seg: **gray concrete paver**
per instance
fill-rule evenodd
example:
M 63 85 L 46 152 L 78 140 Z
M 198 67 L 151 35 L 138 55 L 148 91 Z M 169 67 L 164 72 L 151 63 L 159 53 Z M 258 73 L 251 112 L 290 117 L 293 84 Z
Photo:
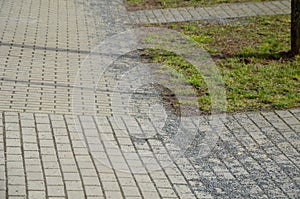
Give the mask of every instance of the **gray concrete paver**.
M 133 16 L 135 15 L 132 13 L 147 13 L 151 12 L 156 13 L 161 11 L 167 20 L 166 20 L 160 15 L 155 15 L 155 18 L 151 17 L 151 21 L 139 21 L 138 24 L 161 23 L 179 22 L 199 20 L 216 19 L 225 19 L 246 17 L 255 16 L 269 15 L 290 14 L 291 11 L 290 6 L 290 0 L 283 0 L 279 1 L 264 2 L 242 3 L 235 3 L 223 4 L 215 6 L 208 7 L 182 8 L 161 9 L 150 11 L 133 11 L 129 13 Z M 133 17 L 133 22 L 137 23 L 136 22 L 135 17 Z M 173 16 L 168 15 L 169 10 Z
M 271 197 L 283 196 L 293 198 L 299 191 L 297 177 L 299 173 L 299 154 L 296 148 L 283 136 L 285 132 L 296 134 L 290 127 L 288 132 L 285 128 L 275 128 L 270 120 L 285 123 L 285 119 L 293 118 L 290 111 L 283 112 L 269 112 L 242 114 L 238 114 L 228 117 L 226 125 L 229 129 L 221 137 L 222 141 L 206 160 L 205 166 L 201 165 L 192 159 L 178 159 L 175 164 L 163 168 L 156 164 L 158 171 L 133 174 L 115 172 L 106 165 L 107 171 L 95 168 L 106 163 L 96 158 L 95 164 L 92 163 L 93 156 L 86 153 L 72 153 L 70 148 L 61 150 L 55 149 L 53 144 L 47 145 L 45 149 L 49 149 L 52 155 L 48 157 L 48 153 L 42 153 L 43 144 L 36 150 L 39 155 L 32 158 L 25 158 L 25 168 L 22 162 L 24 157 L 22 153 L 12 153 L 8 150 L 19 147 L 15 147 L 6 148 L 7 153 L 6 157 L 7 163 L 8 187 L 12 187 L 8 193 L 13 196 L 25 195 L 28 186 L 28 193 L 33 197 L 44 196 L 47 192 L 47 196 L 59 196 L 74 195 L 81 196 L 85 194 L 92 197 L 112 197 L 118 194 L 123 196 L 138 197 L 143 196 L 149 198 L 156 196 L 163 197 L 220 197 L 229 195 L 245 197 L 245 194 L 264 195 Z M 48 117 L 38 121 L 44 124 L 64 121 L 64 115 L 59 115 L 63 117 Z M 50 143 L 55 143 L 62 136 L 54 134 L 50 139 Z M 23 173 L 18 174 L 9 168 L 17 168 L 26 173 L 26 179 Z M 3 119 L 10 118 L 11 123 L 15 123 L 8 112 Z M 159 156 L 155 155 L 149 161 L 159 161 Z M 255 124 L 259 121 L 257 128 L 248 128 L 250 124 Z M 70 136 L 71 140 L 67 139 L 63 144 L 70 144 L 74 138 Z M 91 116 L 86 116 L 85 120 L 91 125 Z M 225 182 L 230 181 L 235 188 L 231 189 Z M 27 135 L 32 138 L 31 134 L 22 134 L 23 141 Z M 132 157 L 143 160 L 142 156 L 137 155 Z M 41 115 L 33 114 L 34 118 L 41 118 Z M 112 153 L 108 153 L 108 158 L 112 160 Z M 294 118 L 292 124 L 298 124 Z M 8 131 L 3 131 L 6 136 Z M 88 149 L 84 148 L 80 149 L 84 151 Z M 78 133 L 74 131 L 69 134 Z M 17 121 L 19 117 L 14 117 Z M 51 171 L 47 172 L 48 167 Z M 56 168 L 57 173 L 53 172 Z M 138 151 L 132 154 L 138 154 Z M 36 139 L 32 142 L 36 143 Z
M 110 89 L 117 82 L 112 77 L 122 71 L 106 71 L 104 80 L 100 81 L 93 99 L 88 99 L 85 94 L 90 92 L 89 88 L 82 88 L 80 95 L 81 108 L 76 113 L 72 113 L 72 92 L 77 73 L 83 62 L 97 44 L 107 37 L 130 28 L 129 23 L 140 24 L 176 22 L 207 19 L 221 19 L 261 15 L 288 14 L 290 9 L 290 0 L 259 3 L 227 4 L 205 8 L 191 8 L 165 9 L 127 13 L 122 3 L 116 1 L 78 0 L 54 1 L 40 0 L 2 0 L 0 8 L 0 102 L 0 198 L 166 198 L 297 198 L 300 193 L 299 173 L 300 161 L 299 154 L 300 110 L 298 109 L 228 115 L 223 122 L 226 128 L 221 134 L 216 146 L 207 157 L 200 160 L 193 155 L 199 146 L 195 143 L 192 151 L 188 151 L 184 156 L 174 158 L 171 154 L 181 149 L 156 136 L 149 139 L 136 139 L 134 132 L 142 133 L 159 134 L 154 124 L 137 117 L 132 118 L 116 113 L 112 116 Z M 199 130 L 207 132 L 207 118 L 203 116 Z M 82 83 L 89 83 L 83 74 L 78 74 L 82 78 Z M 129 63 L 136 63 L 135 60 L 124 58 Z M 89 105 L 95 101 L 95 111 Z M 112 69 L 116 69 L 121 63 L 117 62 Z M 191 123 L 189 128 L 196 129 L 195 125 Z M 95 77 L 90 78 L 96 81 Z

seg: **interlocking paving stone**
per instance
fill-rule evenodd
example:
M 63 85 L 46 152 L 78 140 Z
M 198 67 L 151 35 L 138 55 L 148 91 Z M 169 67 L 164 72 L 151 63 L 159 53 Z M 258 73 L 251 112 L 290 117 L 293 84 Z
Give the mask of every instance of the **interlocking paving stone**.
M 167 141 L 170 131 L 159 131 L 154 121 L 147 121 L 137 117 L 129 117 L 121 109 L 119 113 L 112 110 L 111 92 L 122 72 L 121 68 L 131 64 L 149 67 L 144 63 L 140 63 L 130 56 L 121 58 L 112 65 L 99 82 L 96 90 L 92 87 L 97 80 L 96 76 L 87 77 L 84 70 L 79 71 L 83 66 L 93 70 L 87 63 L 83 64 L 86 58 L 101 41 L 110 36 L 128 29 L 132 23 L 163 23 L 193 20 L 279 14 L 288 14 L 290 9 L 290 0 L 259 3 L 227 4 L 205 8 L 193 8 L 165 9 L 127 13 L 123 4 L 114 0 L 68 0 L 64 1 L 54 0 L 2 0 L 0 8 L 0 132 L 0 198 L 165 198 L 298 198 L 300 191 L 299 171 L 300 161 L 299 153 L 300 113 L 299 109 L 251 113 L 242 113 L 229 115 L 224 119 L 218 141 L 209 155 L 203 158 L 196 156 L 200 148 L 201 136 L 197 137 L 183 156 L 173 157 L 181 148 Z M 199 134 L 207 132 L 209 127 L 207 117 L 201 115 L 199 127 L 193 120 L 189 124 L 189 129 L 199 129 Z M 72 105 L 73 89 L 81 90 L 77 99 L 81 104 L 74 114 Z M 73 87 L 77 77 L 81 77 L 80 82 L 88 87 Z M 143 133 L 150 133 L 150 138 L 142 139 L 138 136 Z M 147 110 L 148 102 L 138 107 Z M 94 93 L 93 99 L 89 99 L 90 93 Z M 113 103 L 123 103 L 121 99 Z
M 28 135 L 38 148 L 28 152 L 39 153 L 31 158 L 26 158 L 25 153 L 11 153 L 14 148 L 21 147 L 21 151 L 25 152 L 24 143 L 17 145 L 13 144 L 13 148 L 6 144 L 1 151 L 5 151 L 4 162 L 0 164 L 5 166 L 3 179 L 7 184 L 4 189 L 8 188 L 8 196 L 24 196 L 29 193 L 32 197 L 61 196 L 83 197 L 87 196 L 112 197 L 116 195 L 143 197 L 147 198 L 156 197 L 195 198 L 208 197 L 249 197 L 284 197 L 295 198 L 299 192 L 299 148 L 295 147 L 285 136 L 285 132 L 293 133 L 295 142 L 299 144 L 299 137 L 293 129 L 277 128 L 270 121 L 276 121 L 278 125 L 290 119 L 293 124 L 299 125 L 300 121 L 293 115 L 294 111 L 284 111 L 269 112 L 228 115 L 224 123 L 227 129 L 220 135 L 220 139 L 211 154 L 200 162 L 196 159 L 187 157 L 180 157 L 168 166 L 164 167 L 157 163 L 161 162 L 158 154 L 154 154 L 150 160 L 156 167 L 156 171 L 143 170 L 135 170 L 140 162 L 146 163 L 143 157 L 144 150 L 151 150 L 152 146 L 149 141 L 149 147 L 141 151 L 133 149 L 133 156 L 125 156 L 127 152 L 116 148 L 108 148 L 105 144 L 103 149 L 108 161 L 104 161 L 99 157 L 87 148 L 73 148 L 76 141 L 84 142 L 83 138 L 78 138 L 75 131 L 67 131 L 67 140 L 62 143 L 72 146 L 70 148 L 61 150 L 55 145 L 62 136 L 49 131 L 45 131 L 52 136 L 47 139 L 51 144 L 44 146 L 40 144 L 43 139 L 39 139 L 39 131 L 35 135 L 33 140 L 31 134 L 21 133 L 19 140 L 24 141 Z M 74 121 L 63 115 L 46 115 L 26 113 L 27 118 L 34 120 L 35 128 L 39 123 L 46 124 L 63 123 L 67 126 L 73 125 Z M 4 128 L 11 124 L 18 124 L 20 114 L 12 112 L 3 112 L 2 117 L 3 121 L 10 121 L 2 124 Z M 111 169 L 113 165 L 115 152 L 122 154 L 118 157 L 120 166 L 115 168 L 123 169 L 127 166 L 133 170 L 126 173 Z M 92 126 L 98 126 L 92 115 L 78 118 Z M 128 142 L 132 148 L 137 148 L 141 145 L 128 137 Z M 2 136 L 3 140 L 7 140 L 10 130 L 4 130 Z M 42 152 L 44 147 L 51 150 L 52 156 Z M 98 128 L 91 128 L 101 134 L 107 134 Z M 134 163 L 134 167 L 129 166 L 133 157 Z M 125 139 L 124 135 L 120 138 L 116 135 L 115 139 Z M 107 123 L 114 118 L 106 118 Z M 19 168 L 21 172 L 16 172 L 14 168 Z M 248 129 L 249 125 L 254 125 L 258 128 L 252 127 Z M 152 143 L 161 143 L 158 140 Z M 102 119 L 101 123 L 106 123 Z M 164 160 L 170 156 L 165 156 Z M 99 141 L 104 142 L 101 138 Z
M 224 4 L 208 7 L 199 7 L 193 8 L 189 7 L 183 8 L 177 8 L 165 9 L 138 11 L 129 12 L 129 14 L 133 20 L 132 22 L 136 23 L 137 21 L 141 24 L 180 22 L 200 20 L 213 19 L 225 19 L 245 17 L 267 15 L 290 14 L 291 10 L 290 5 L 291 5 L 290 0 L 282 0 L 280 1 L 262 2 L 242 3 L 238 3 Z M 146 21 L 144 20 L 136 20 L 137 14 L 145 13 L 146 16 L 153 12 L 154 13 L 163 13 L 161 14 L 157 14 L 153 19 L 153 15 L 151 16 L 151 20 Z M 168 14 L 171 12 L 172 15 Z

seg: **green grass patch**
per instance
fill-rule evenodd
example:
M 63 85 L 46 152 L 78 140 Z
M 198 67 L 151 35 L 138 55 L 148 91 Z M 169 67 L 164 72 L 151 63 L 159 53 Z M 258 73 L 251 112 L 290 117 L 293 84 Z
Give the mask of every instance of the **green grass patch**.
M 300 57 L 293 58 L 289 55 L 290 43 L 290 19 L 288 15 L 282 16 L 262 17 L 248 18 L 242 23 L 233 23 L 221 25 L 213 24 L 204 25 L 199 22 L 169 24 L 160 26 L 163 27 L 177 30 L 187 35 L 196 41 L 202 47 L 210 53 L 221 73 L 226 88 L 227 104 L 227 112 L 279 109 L 283 109 L 295 107 L 299 107 L 300 103 Z M 172 53 L 159 50 L 151 50 L 147 49 L 142 54 L 145 58 L 154 62 L 161 63 L 178 71 L 185 76 L 190 85 L 194 87 L 199 97 L 199 104 L 202 111 L 209 111 L 210 107 L 210 97 L 206 85 L 201 76 L 190 63 L 188 63 L 182 58 Z
M 252 2 L 256 2 L 269 1 L 267 0 L 126 0 L 126 4 L 129 10 L 134 10 L 155 9 L 164 8 L 185 7 L 190 6 L 197 7 L 201 7 L 214 5 L 224 3 L 235 3 Z

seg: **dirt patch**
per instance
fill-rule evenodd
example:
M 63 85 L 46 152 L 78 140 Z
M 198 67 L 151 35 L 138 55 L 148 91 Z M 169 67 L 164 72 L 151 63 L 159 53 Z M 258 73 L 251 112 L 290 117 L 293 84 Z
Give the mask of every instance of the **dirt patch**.
M 144 0 L 139 3 L 133 3 L 129 1 L 125 1 L 127 2 L 125 4 L 128 11 L 146 10 L 157 9 L 157 8 L 161 8 L 162 5 L 156 0 Z

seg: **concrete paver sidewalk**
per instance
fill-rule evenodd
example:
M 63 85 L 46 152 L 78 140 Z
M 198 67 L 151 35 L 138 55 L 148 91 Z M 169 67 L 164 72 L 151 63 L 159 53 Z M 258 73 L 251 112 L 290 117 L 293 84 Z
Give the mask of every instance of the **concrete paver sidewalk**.
M 297 198 L 299 194 L 299 183 L 300 172 L 299 149 L 300 109 L 296 109 L 289 111 L 284 111 L 238 114 L 228 116 L 224 122 L 225 127 L 215 147 L 209 156 L 199 161 L 193 157 L 180 157 L 172 159 L 170 154 L 172 149 L 165 146 L 163 140 L 156 138 L 151 138 L 144 142 L 140 142 L 130 137 L 130 128 L 139 124 L 124 118 L 103 117 L 60 115 L 8 112 L 1 113 L 1 146 L 0 150 L 1 162 L 1 198 L 9 197 L 46 198 L 56 197 L 77 198 L 210 198 L 214 197 L 229 198 L 277 198 Z M 204 130 L 206 126 L 204 121 L 199 128 Z M 80 122 L 80 130 L 76 125 Z
M 172 140 L 176 135 L 173 127 L 177 125 L 177 120 L 172 120 L 165 126 L 159 124 L 163 121 L 151 121 L 135 115 L 127 115 L 114 112 L 111 89 L 117 78 L 118 69 L 131 65 L 147 66 L 147 64 L 133 62 L 132 59 L 120 58 L 97 85 L 97 89 L 83 83 L 88 82 L 97 82 L 97 76 L 91 76 L 87 82 L 84 68 L 90 69 L 86 58 L 100 42 L 114 34 L 131 28 L 129 24 L 140 22 L 144 23 L 140 18 L 131 20 L 138 13 L 128 13 L 122 3 L 116 0 L 0 0 L 0 153 L 0 198 L 71 198 L 233 198 L 300 198 L 300 158 L 299 153 L 300 109 L 280 111 L 249 113 L 239 113 L 226 116 L 218 126 L 219 134 L 212 147 L 208 157 L 198 152 L 206 145 L 201 142 L 202 138 L 210 133 L 210 121 L 208 116 L 201 116 L 196 120 L 189 121 L 189 129 L 197 132 L 188 148 L 184 148 L 185 140 Z M 289 0 L 262 4 L 269 6 L 276 15 L 275 6 L 283 12 L 287 12 Z M 242 6 L 261 5 L 255 4 L 227 5 L 236 9 Z M 78 102 L 75 113 L 72 103 L 74 99 Z M 160 114 L 160 106 L 152 112 Z M 79 92 L 75 99 L 73 94 L 74 89 Z M 185 9 L 179 9 L 181 13 L 185 13 Z M 170 11 L 160 11 L 164 14 Z M 160 22 L 161 18 L 154 18 Z
M 236 3 L 224 4 L 208 7 L 190 7 L 178 8 L 160 9 L 150 10 L 134 11 L 129 13 L 130 18 L 134 24 L 142 24 L 163 23 L 180 22 L 202 20 L 223 20 L 236 18 L 269 15 L 291 14 L 291 0 L 282 0 L 280 1 L 261 2 L 241 3 Z

